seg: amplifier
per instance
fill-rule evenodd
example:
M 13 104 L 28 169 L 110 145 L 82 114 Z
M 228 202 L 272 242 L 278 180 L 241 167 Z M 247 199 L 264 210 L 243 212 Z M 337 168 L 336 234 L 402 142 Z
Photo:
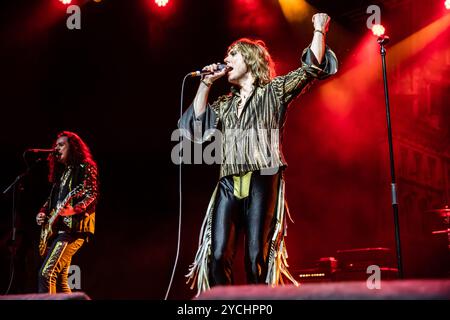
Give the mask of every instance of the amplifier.
M 390 248 L 375 247 L 377 248 L 365 248 L 345 250 L 338 250 L 336 256 L 338 263 L 338 269 L 341 271 L 366 271 L 367 267 L 371 265 L 378 265 L 381 269 L 381 267 L 388 268 L 394 267 L 394 256 Z

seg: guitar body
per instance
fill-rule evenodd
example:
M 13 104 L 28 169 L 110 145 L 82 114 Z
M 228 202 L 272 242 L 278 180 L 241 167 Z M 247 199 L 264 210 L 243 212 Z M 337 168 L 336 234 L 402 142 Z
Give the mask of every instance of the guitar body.
M 39 244 L 39 254 L 43 257 L 46 253 L 49 241 L 52 237 L 54 233 L 53 230 L 60 213 L 65 206 L 69 204 L 70 201 L 73 197 L 78 196 L 83 193 L 83 184 L 69 192 L 69 193 L 62 202 L 58 202 L 55 209 L 49 214 L 48 221 L 42 225 Z
M 40 256 L 44 256 L 46 252 L 48 244 L 48 242 L 53 233 L 51 229 L 52 228 L 47 227 L 47 223 L 41 230 L 39 245 L 39 252 Z
M 50 240 L 53 235 L 53 225 L 58 215 L 56 211 L 54 210 L 53 210 L 47 222 L 42 225 L 40 236 L 39 247 L 39 252 L 40 256 L 44 256 L 47 250 L 49 240 Z

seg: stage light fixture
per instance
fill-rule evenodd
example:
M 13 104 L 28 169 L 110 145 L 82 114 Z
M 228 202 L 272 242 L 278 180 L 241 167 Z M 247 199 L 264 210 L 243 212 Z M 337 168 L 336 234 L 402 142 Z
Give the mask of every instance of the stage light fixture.
M 159 7 L 163 7 L 166 6 L 169 1 L 170 0 L 155 0 L 155 2 Z
M 372 31 L 374 35 L 379 37 L 383 35 L 384 35 L 385 31 L 385 29 L 382 25 L 378 24 L 377 24 L 372 27 Z

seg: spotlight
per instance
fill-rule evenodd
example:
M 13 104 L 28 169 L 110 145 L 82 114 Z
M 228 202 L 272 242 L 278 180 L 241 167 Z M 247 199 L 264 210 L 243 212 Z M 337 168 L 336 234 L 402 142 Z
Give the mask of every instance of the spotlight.
M 66 5 L 70 4 L 72 1 L 73 0 L 59 0 L 60 2 Z
M 169 1 L 170 0 L 155 0 L 155 2 L 159 7 L 163 7 L 166 6 Z
M 450 10 L 450 0 L 446 0 L 445 3 L 445 8 L 448 10 Z
M 383 35 L 384 35 L 385 31 L 385 29 L 382 25 L 378 24 L 377 24 L 372 27 L 372 31 L 374 35 L 379 37 Z

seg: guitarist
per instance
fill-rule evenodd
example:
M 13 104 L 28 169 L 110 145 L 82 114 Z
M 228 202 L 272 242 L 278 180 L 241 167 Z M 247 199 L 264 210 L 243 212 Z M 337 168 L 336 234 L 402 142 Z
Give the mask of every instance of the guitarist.
M 97 171 L 97 166 L 87 146 L 77 134 L 68 131 L 64 131 L 58 134 L 54 147 L 55 152 L 49 156 L 49 181 L 53 185 L 47 200 L 36 217 L 37 224 L 43 226 L 43 230 L 49 223 L 51 217 L 58 215 L 51 228 L 52 236 L 44 253 L 45 258 L 39 272 L 38 283 L 40 293 L 54 293 L 58 292 L 71 293 L 68 283 L 68 272 L 72 257 L 83 244 L 94 234 L 95 224 L 95 208 L 98 194 Z M 60 206 L 66 202 L 66 206 Z M 42 243 L 42 236 L 40 247 Z

